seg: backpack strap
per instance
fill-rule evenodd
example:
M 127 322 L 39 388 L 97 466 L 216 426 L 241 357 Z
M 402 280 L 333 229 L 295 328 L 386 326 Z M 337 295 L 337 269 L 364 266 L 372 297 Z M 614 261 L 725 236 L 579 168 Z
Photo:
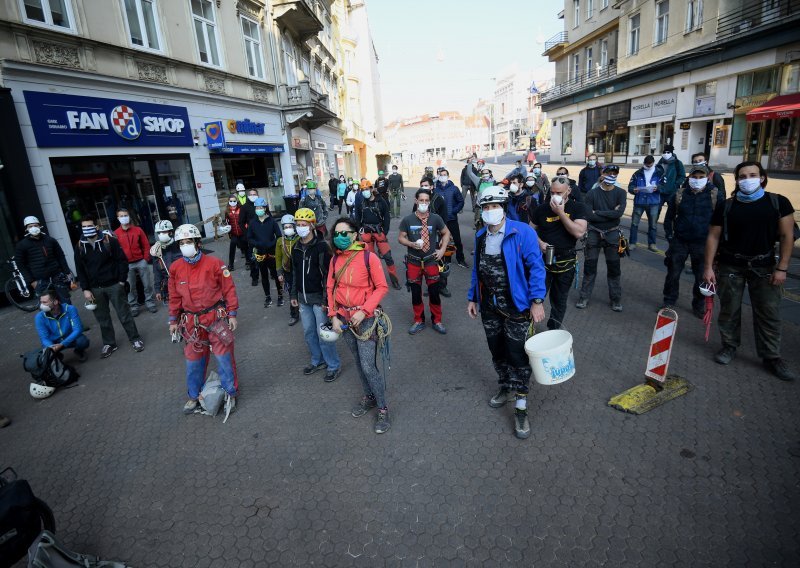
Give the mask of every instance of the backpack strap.
M 727 222 L 728 214 L 732 206 L 734 197 L 733 196 L 726 199 L 724 206 L 723 221 L 723 242 L 728 242 L 728 224 Z

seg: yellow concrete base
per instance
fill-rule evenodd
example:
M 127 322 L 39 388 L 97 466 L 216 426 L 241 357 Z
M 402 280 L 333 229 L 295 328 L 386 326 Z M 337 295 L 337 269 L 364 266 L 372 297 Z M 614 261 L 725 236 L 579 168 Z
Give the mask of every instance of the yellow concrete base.
M 688 392 L 692 389 L 692 385 L 684 379 L 676 375 L 668 375 L 661 389 L 659 390 L 647 383 L 633 387 L 609 399 L 608 405 L 622 411 L 640 415 Z

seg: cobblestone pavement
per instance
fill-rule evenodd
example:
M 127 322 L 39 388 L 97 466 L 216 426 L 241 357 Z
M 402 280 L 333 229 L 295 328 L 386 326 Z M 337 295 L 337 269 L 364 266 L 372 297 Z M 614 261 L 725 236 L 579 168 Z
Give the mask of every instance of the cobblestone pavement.
M 691 316 L 688 284 L 683 286 L 679 304 L 680 322 L 670 370 L 691 380 L 695 390 L 643 416 L 627 415 L 605 406 L 609 397 L 641 381 L 665 269 L 633 259 L 623 260 L 624 312 L 614 314 L 607 304 L 603 262 L 593 298 L 587 311 L 568 308 L 565 325 L 574 334 L 577 377 L 559 386 L 533 386 L 530 401 L 532 433 L 528 441 L 514 439 L 510 407 L 495 410 L 486 405 L 496 386 L 481 325 L 465 315 L 468 270 L 453 267 L 453 298 L 444 300 L 445 337 L 428 329 L 413 338 L 405 332 L 412 320 L 409 293 L 392 291 L 384 304 L 393 321 L 392 363 L 388 381 L 392 430 L 379 437 L 372 432 L 372 415 L 354 420 L 348 411 L 360 394 L 352 358 L 340 344 L 344 372 L 336 382 L 324 385 L 321 373 L 305 378 L 300 370 L 308 361 L 300 326 L 287 327 L 288 307 L 264 309 L 261 289 L 252 287 L 241 263 L 234 273 L 242 304 L 236 349 L 242 389 L 239 409 L 224 426 L 219 417 L 183 416 L 184 370 L 180 349 L 168 341 L 165 310 L 136 318 L 148 347 L 139 355 L 124 343 L 110 359 L 99 360 L 99 327 L 81 306 L 93 344 L 79 384 L 39 403 L 30 398 L 18 354 L 36 344 L 32 316 L 8 309 L 0 312 L 4 343 L 0 364 L 7 371 L 0 383 L 0 411 L 15 421 L 0 432 L 0 464 L 13 466 L 54 509 L 60 536 L 68 547 L 141 566 L 641 566 L 796 566 L 800 561 L 796 512 L 800 506 L 800 427 L 797 416 L 800 385 L 780 382 L 766 373 L 755 358 L 749 309 L 745 310 L 743 346 L 735 363 L 725 368 L 710 360 L 719 343 L 716 327 L 705 345 L 702 324 Z M 796 323 L 784 326 L 784 353 L 799 365 L 800 340 Z M 462 229 L 471 251 L 470 212 L 462 213 Z

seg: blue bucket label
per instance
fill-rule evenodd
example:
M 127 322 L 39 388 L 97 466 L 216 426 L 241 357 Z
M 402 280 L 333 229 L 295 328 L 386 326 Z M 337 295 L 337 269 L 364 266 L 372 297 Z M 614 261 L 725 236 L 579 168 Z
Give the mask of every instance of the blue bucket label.
M 546 358 L 542 358 L 541 361 L 542 366 L 552 382 L 557 383 L 565 380 L 573 376 L 575 372 L 575 366 L 574 359 L 570 351 L 570 355 L 565 359 L 561 358 L 556 359 Z

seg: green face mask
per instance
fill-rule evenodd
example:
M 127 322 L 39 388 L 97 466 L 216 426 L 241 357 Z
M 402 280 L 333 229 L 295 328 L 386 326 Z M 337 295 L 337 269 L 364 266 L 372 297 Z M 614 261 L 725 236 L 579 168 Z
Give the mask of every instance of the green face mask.
M 349 248 L 353 243 L 352 238 L 348 235 L 336 235 L 333 239 L 333 243 L 336 248 L 340 250 L 345 250 Z

